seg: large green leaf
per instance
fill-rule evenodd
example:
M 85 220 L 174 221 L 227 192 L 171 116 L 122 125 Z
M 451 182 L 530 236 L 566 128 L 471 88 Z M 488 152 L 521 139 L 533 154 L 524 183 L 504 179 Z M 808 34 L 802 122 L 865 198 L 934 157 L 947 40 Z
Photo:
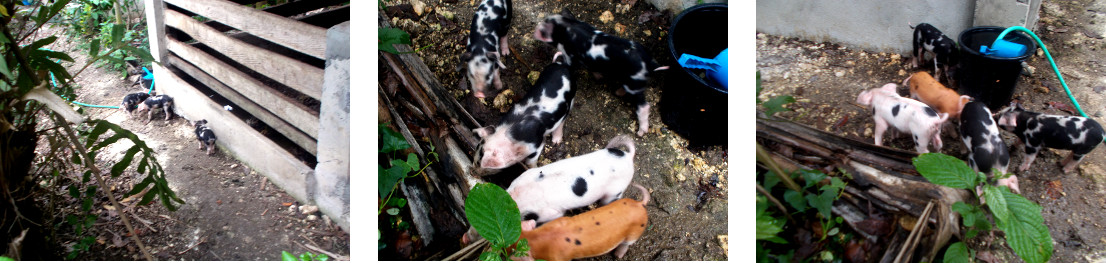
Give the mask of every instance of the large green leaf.
M 791 109 L 783 107 L 783 105 L 796 102 L 796 101 L 793 97 L 784 95 L 785 96 L 777 96 L 770 99 L 762 104 L 766 109 L 765 115 L 773 115 L 774 113 L 786 111 L 791 111 Z
M 123 173 L 133 160 L 133 158 L 137 152 L 138 152 L 142 149 L 140 147 L 134 146 L 127 151 L 124 156 L 119 162 L 112 166 L 111 173 L 111 177 L 117 177 Z
M 980 231 L 989 231 L 992 227 L 991 223 L 987 220 L 985 213 L 977 206 L 971 205 L 961 202 L 957 202 L 952 205 L 952 210 L 953 210 L 960 214 L 964 226 L 969 228 L 964 239 L 969 239 L 975 236 Z
M 997 188 L 1004 198 L 1010 212 L 1009 220 L 998 221 L 999 228 L 1005 232 L 1009 246 L 1025 261 L 1029 263 L 1048 262 L 1053 252 L 1053 241 L 1049 233 L 1048 227 L 1044 224 L 1040 206 L 1019 195 L 1010 192 L 1004 188 Z
M 947 249 L 943 257 L 943 262 L 948 263 L 970 263 L 972 258 L 971 254 L 966 246 L 963 242 L 957 242 L 950 245 Z
M 111 37 L 112 42 L 111 45 L 114 46 L 121 47 L 126 45 L 127 44 L 122 42 L 123 35 L 125 31 L 124 25 L 120 24 L 113 24 L 112 28 Z
M 394 44 L 411 44 L 410 35 L 405 31 L 395 28 L 379 28 L 378 33 L 378 38 L 379 50 L 394 54 L 398 54 L 399 53 L 393 45 Z
M 384 137 L 381 146 L 380 153 L 388 153 L 409 148 L 411 147 L 402 135 L 388 127 L 387 128 L 387 123 L 383 123 L 378 126 L 380 136 Z
M 996 222 L 1001 226 L 1003 222 L 1008 221 L 1011 217 L 1011 211 L 1008 209 L 1007 200 L 1001 192 L 1002 190 L 996 186 L 986 185 L 983 187 L 984 193 L 984 197 L 987 202 L 987 206 L 994 217 Z
M 913 159 L 913 163 L 918 172 L 924 177 L 932 183 L 958 189 L 971 189 L 977 184 L 976 179 L 976 172 L 973 170 L 963 161 L 954 157 L 939 153 L 925 153 Z
M 782 231 L 785 223 L 785 221 L 771 216 L 767 211 L 768 205 L 765 197 L 757 194 L 756 213 L 756 240 L 765 240 L 777 237 L 777 234 Z
M 807 199 L 810 206 L 815 208 L 822 214 L 823 218 L 831 218 L 832 215 L 831 212 L 832 205 L 837 195 L 837 192 L 825 190 L 820 192 L 822 193 L 816 195 L 811 193 L 806 195 L 805 198 Z
M 410 170 L 403 166 L 393 166 L 387 169 L 383 169 L 383 167 L 378 165 L 378 174 L 380 175 L 378 185 L 379 194 L 381 199 L 386 198 L 393 189 L 398 181 L 404 178 Z
M 476 229 L 478 234 L 488 240 L 493 248 L 503 248 L 517 241 L 521 233 L 521 219 L 519 210 L 516 203 L 507 192 L 498 186 L 490 183 L 480 183 L 473 187 L 465 201 L 465 209 L 467 220 Z
M 792 208 L 794 208 L 799 212 L 806 211 L 807 207 L 807 200 L 803 197 L 801 193 L 800 193 L 793 190 L 789 189 L 785 191 L 784 196 L 785 201 L 790 204 Z

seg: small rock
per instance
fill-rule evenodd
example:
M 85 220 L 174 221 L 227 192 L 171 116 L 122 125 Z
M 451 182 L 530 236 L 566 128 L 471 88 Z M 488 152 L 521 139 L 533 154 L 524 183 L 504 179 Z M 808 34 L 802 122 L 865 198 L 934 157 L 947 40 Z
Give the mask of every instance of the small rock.
M 419 0 L 409 0 L 409 2 L 412 6 L 414 10 L 414 11 L 418 16 L 422 16 L 423 12 L 425 11 L 427 6 Z
M 493 101 L 493 106 L 498 109 L 502 112 L 506 112 L 510 106 L 513 101 L 513 93 L 510 89 L 506 89 L 495 97 Z
M 1039 86 L 1035 88 L 1035 91 L 1046 94 L 1049 93 L 1049 89 L 1047 87 L 1041 86 Z
M 231 164 L 230 167 L 232 169 L 237 168 L 238 166 L 238 164 Z
M 728 235 L 719 235 L 717 236 L 719 243 L 720 246 L 723 250 L 724 254 L 728 256 Z
M 318 206 L 310 205 L 306 205 L 300 207 L 301 214 L 312 214 L 318 211 Z
M 292 205 L 288 207 L 287 212 L 293 214 L 295 213 L 296 206 Z
M 1023 66 L 1022 74 L 1028 76 L 1032 76 L 1035 72 L 1035 67 L 1029 65 L 1025 62 L 1022 62 L 1022 68 Z
M 891 60 L 893 61 L 897 61 L 901 59 L 901 55 L 897 54 L 892 54 L 890 57 Z
M 643 30 L 643 33 L 647 36 L 651 36 L 652 34 L 653 33 L 649 30 Z
M 845 72 L 843 71 L 837 71 L 836 73 L 835 71 L 835 76 L 839 77 L 843 77 L 845 74 Z
M 1104 38 L 1103 34 L 1094 29 L 1084 27 L 1082 31 L 1084 35 L 1090 38 L 1100 39 Z
M 609 11 L 604 11 L 600 16 L 599 18 L 601 22 L 606 23 L 610 23 L 608 22 L 613 21 L 613 14 Z
M 540 76 L 540 72 L 538 71 L 530 71 L 527 76 L 527 78 L 532 86 L 533 85 L 534 85 L 539 77 Z
M 453 12 L 446 10 L 439 9 L 438 12 L 440 14 L 447 19 L 452 21 L 453 20 L 455 15 Z
M 331 219 L 326 215 L 323 215 L 322 218 L 325 225 L 329 227 L 332 223 Z
M 1040 57 L 1044 56 L 1044 54 L 1043 49 L 1038 48 L 1036 52 L 1036 56 Z
M 313 221 L 318 219 L 318 217 L 316 215 L 312 214 L 313 215 L 308 215 L 306 218 L 307 221 Z
M 1104 111 L 1098 111 L 1093 115 L 1096 117 L 1102 117 L 1104 115 L 1103 112 Z
M 431 30 L 436 31 L 440 31 L 441 29 L 441 25 L 439 24 L 432 24 L 429 26 Z
M 615 31 L 619 33 L 620 34 L 624 34 L 625 30 L 626 30 L 626 26 L 623 25 L 619 23 L 616 23 L 615 27 Z
M 1106 91 L 1106 86 L 1095 86 L 1097 87 L 1093 87 L 1093 91 L 1097 93 L 1102 93 L 1105 89 Z
M 904 76 L 906 75 L 906 71 L 902 69 L 900 69 L 897 74 L 900 76 Z

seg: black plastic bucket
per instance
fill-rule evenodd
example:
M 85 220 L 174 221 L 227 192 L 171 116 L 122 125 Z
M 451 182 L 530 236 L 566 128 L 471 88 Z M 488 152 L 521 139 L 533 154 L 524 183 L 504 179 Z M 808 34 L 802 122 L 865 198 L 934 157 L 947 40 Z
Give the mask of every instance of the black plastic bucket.
M 1006 28 L 996 27 L 975 27 L 964 31 L 959 35 L 960 57 L 959 68 L 956 75 L 958 89 L 961 94 L 971 96 L 977 100 L 983 102 L 992 110 L 997 110 L 1005 106 L 1011 101 L 1019 75 L 1022 69 L 1021 63 L 1036 51 L 1036 43 L 1031 37 L 1021 32 L 1014 31 L 1007 34 L 1003 39 L 1027 46 L 1027 52 L 1021 56 L 1010 58 L 987 56 L 979 52 L 981 46 L 991 46 L 998 36 Z
M 668 47 L 673 63 L 667 71 L 659 108 L 663 122 L 672 130 L 689 141 L 691 146 L 699 146 L 725 144 L 727 140 L 727 89 L 712 81 L 706 81 L 698 75 L 702 70 L 684 68 L 675 63 L 681 54 L 690 54 L 706 58 L 713 58 L 727 47 L 727 8 L 725 4 L 700 4 L 685 10 L 674 19 L 668 33 Z

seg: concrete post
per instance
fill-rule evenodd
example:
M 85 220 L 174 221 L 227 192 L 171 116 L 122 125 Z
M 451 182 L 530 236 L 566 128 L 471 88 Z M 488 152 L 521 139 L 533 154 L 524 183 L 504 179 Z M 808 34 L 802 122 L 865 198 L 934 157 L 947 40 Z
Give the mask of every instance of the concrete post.
M 326 62 L 319 118 L 320 122 L 317 161 L 314 177 L 307 178 L 308 192 L 323 213 L 340 225 L 345 231 L 349 232 L 350 200 L 350 124 L 349 119 L 350 103 L 350 23 L 348 21 L 330 28 L 327 33 Z
M 997 26 L 1001 27 L 1022 26 L 1035 31 L 1039 15 L 1041 0 L 977 0 L 975 9 L 973 26 Z
M 164 13 L 165 5 L 162 0 L 144 0 L 145 7 L 146 19 L 148 27 L 148 34 L 150 53 L 156 62 L 164 62 L 167 56 L 166 39 L 164 17 Z

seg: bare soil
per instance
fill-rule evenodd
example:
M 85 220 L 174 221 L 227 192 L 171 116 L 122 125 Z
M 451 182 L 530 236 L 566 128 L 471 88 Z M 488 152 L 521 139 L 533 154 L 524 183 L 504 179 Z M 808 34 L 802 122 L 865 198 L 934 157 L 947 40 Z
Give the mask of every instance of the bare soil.
M 792 95 L 799 101 L 787 107 L 796 111 L 777 114 L 782 117 L 839 135 L 871 143 L 874 124 L 870 113 L 855 103 L 857 95 L 864 90 L 879 87 L 886 83 L 900 83 L 914 70 L 909 63 L 909 57 L 898 54 L 865 51 L 827 42 L 816 42 L 763 34 L 757 32 L 757 69 L 762 73 L 764 92 L 761 99 L 779 95 Z M 1101 146 L 1086 156 L 1076 172 L 1063 174 L 1059 163 L 1069 151 L 1046 150 L 1039 154 L 1029 170 L 1017 174 L 1023 196 L 1042 206 L 1044 219 L 1054 241 L 1053 262 L 1097 262 L 1106 258 L 1106 200 L 1103 195 L 1106 191 L 1106 156 Z M 1106 82 L 1101 72 L 1106 64 L 1104 33 L 1106 29 L 1106 4 L 1085 0 L 1071 1 L 1050 1 L 1043 3 L 1040 22 L 1035 32 L 1043 41 L 1056 61 L 1075 97 L 1088 115 L 1101 123 L 1104 111 L 1103 94 Z M 1044 56 L 1039 53 L 1026 60 L 1033 73 L 1019 78 L 1014 95 L 1028 110 L 1050 114 L 1073 115 L 1064 111 L 1071 103 Z M 980 251 L 979 258 L 993 256 L 999 262 L 1021 262 L 1002 239 L 983 234 L 967 242 L 970 248 Z M 943 132 L 944 147 L 941 152 L 963 159 L 967 155 L 957 133 Z M 901 149 L 913 149 L 914 144 L 908 135 L 890 140 L 888 146 Z M 1011 170 L 1022 163 L 1024 151 L 1011 149 Z M 1012 145 L 1016 137 L 1012 133 L 1002 132 L 1007 145 Z M 911 30 L 904 25 L 901 34 L 912 34 Z M 951 37 L 960 32 L 944 32 Z M 906 94 L 906 89 L 900 89 L 900 94 Z M 993 236 L 1002 237 L 1001 231 Z
M 443 84 L 451 88 L 460 102 L 484 125 L 495 125 L 504 111 L 530 88 L 529 74 L 535 77 L 552 58 L 556 48 L 532 38 L 533 29 L 545 16 L 555 14 L 566 8 L 578 18 L 607 33 L 642 43 L 661 65 L 672 65 L 676 62 L 668 55 L 666 38 L 671 19 L 677 14 L 662 13 L 644 1 L 599 1 L 563 0 L 557 1 L 513 0 L 514 16 L 508 35 L 512 53 L 504 62 L 507 67 L 501 74 L 509 103 L 493 104 L 496 92 L 488 93 L 487 104 L 477 101 L 470 91 L 456 88 L 463 75 L 455 70 L 464 47 L 477 1 L 460 0 L 424 1 L 433 11 L 420 14 L 403 11 L 395 12 L 385 11 L 393 24 L 411 34 L 415 47 L 429 46 L 418 53 Z M 650 132 L 643 137 L 635 137 L 637 152 L 635 159 L 636 172 L 634 181 L 650 190 L 652 198 L 647 206 L 650 225 L 642 238 L 632 245 L 623 260 L 726 260 L 728 178 L 727 149 L 723 146 L 688 147 L 688 141 L 671 131 L 661 120 L 658 105 L 664 80 L 663 73 L 651 80 L 646 99 L 651 103 Z M 576 72 L 579 89 L 564 128 L 564 142 L 558 145 L 547 144 L 538 165 L 591 152 L 604 147 L 610 139 L 620 134 L 634 135 L 637 128 L 634 108 L 628 101 L 616 96 L 612 85 L 607 81 L 595 80 L 582 69 Z M 488 179 L 508 182 L 518 174 L 497 174 Z M 440 251 L 419 251 L 410 258 L 424 258 Z M 389 257 L 388 251 L 381 251 L 381 259 L 407 259 Z M 600 260 L 615 260 L 610 254 L 591 259 Z M 641 199 L 636 190 L 630 190 L 627 195 Z
M 136 206 L 137 198 L 122 200 L 124 208 L 140 238 L 158 260 L 280 260 L 282 250 L 297 254 L 309 251 L 304 245 L 311 245 L 338 255 L 346 256 L 350 254 L 348 233 L 343 232 L 337 225 L 324 220 L 319 212 L 306 215 L 300 212 L 301 204 L 245 165 L 221 150 L 209 155 L 198 147 L 193 127 L 188 120 L 176 115 L 166 121 L 162 112 L 158 112 L 148 124 L 144 113 L 131 117 L 119 109 L 83 108 L 88 118 L 105 119 L 135 133 L 157 152 L 157 159 L 163 167 L 170 186 L 185 203 L 176 211 L 171 211 L 157 202 L 144 206 Z M 96 243 L 76 260 L 144 260 L 119 218 L 117 210 L 109 209 L 110 204 L 106 198 L 98 198 L 93 205 L 93 212 L 100 215 L 93 228 L 83 237 L 64 232 L 59 234 L 59 255 L 65 255 L 80 238 L 90 235 L 96 237 Z M 118 72 L 108 71 L 102 68 L 91 67 L 76 77 L 78 101 L 89 104 L 117 106 L 125 94 L 147 91 Z M 74 74 L 88 60 L 87 51 L 76 49 L 80 40 L 66 38 L 59 28 L 48 28 L 47 34 L 57 35 L 61 38 L 48 48 L 69 53 L 77 61 L 63 64 Z M 135 173 L 132 167 L 121 176 L 107 180 L 120 200 L 143 176 Z M 101 167 L 108 167 L 120 159 L 131 142 L 120 142 L 102 151 L 96 158 Z M 80 205 L 76 199 L 69 199 L 56 214 L 75 213 Z M 187 111 L 189 105 L 176 105 L 174 112 Z

